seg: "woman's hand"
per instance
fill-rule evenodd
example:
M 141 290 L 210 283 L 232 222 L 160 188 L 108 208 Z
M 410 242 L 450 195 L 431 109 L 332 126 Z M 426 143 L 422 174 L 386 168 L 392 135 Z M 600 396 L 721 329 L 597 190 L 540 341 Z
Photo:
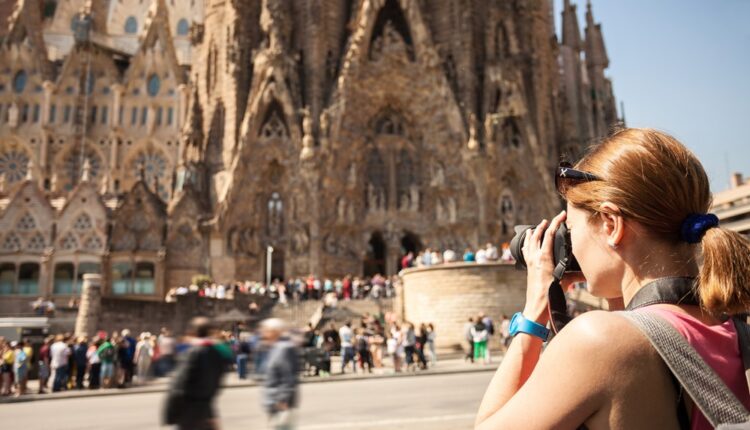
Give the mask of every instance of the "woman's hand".
M 549 317 L 547 309 L 548 299 L 548 289 L 554 279 L 553 272 L 555 267 L 554 258 L 554 239 L 555 233 L 566 217 L 566 213 L 563 211 L 550 221 L 544 220 L 534 229 L 527 232 L 522 249 L 522 253 L 527 267 L 527 292 L 526 303 L 523 313 L 525 318 L 543 325 L 547 324 Z

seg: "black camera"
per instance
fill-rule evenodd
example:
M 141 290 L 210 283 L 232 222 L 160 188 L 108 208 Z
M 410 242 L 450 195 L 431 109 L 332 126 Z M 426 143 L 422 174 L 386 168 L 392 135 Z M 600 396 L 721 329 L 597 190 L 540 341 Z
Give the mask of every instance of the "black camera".
M 555 233 L 553 249 L 555 268 L 562 261 L 565 265 L 565 273 L 572 272 L 581 272 L 580 266 L 572 252 L 571 240 L 569 231 L 563 222 Z M 514 227 L 515 234 L 510 243 L 510 251 L 516 262 L 515 267 L 519 270 L 525 270 L 527 266 L 522 251 L 522 247 L 527 233 L 537 226 L 532 225 L 519 225 Z

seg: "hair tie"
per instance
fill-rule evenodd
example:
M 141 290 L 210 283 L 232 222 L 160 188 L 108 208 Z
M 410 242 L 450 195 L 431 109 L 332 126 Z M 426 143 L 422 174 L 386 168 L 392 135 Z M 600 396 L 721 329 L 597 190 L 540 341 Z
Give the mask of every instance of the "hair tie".
M 681 228 L 681 237 L 683 241 L 693 244 L 701 242 L 703 236 L 708 229 L 719 226 L 719 220 L 717 216 L 709 213 L 710 214 L 690 214 L 683 222 Z

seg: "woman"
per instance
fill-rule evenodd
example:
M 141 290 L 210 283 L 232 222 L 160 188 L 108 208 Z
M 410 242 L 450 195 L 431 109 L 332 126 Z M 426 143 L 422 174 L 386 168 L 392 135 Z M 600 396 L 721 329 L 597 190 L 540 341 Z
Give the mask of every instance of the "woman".
M 95 338 L 94 342 L 90 345 L 86 353 L 89 366 L 89 380 L 88 389 L 98 389 L 100 386 L 101 360 L 97 351 L 103 342 L 100 338 Z
M 153 355 L 154 355 L 154 349 L 151 338 L 151 334 L 149 332 L 141 333 L 139 342 L 136 345 L 135 358 L 137 383 L 142 385 L 146 383 L 148 378 Z
M 547 291 L 553 280 L 552 246 L 556 229 L 565 221 L 570 229 L 572 248 L 591 293 L 609 300 L 610 308 L 637 307 L 636 312 L 652 312 L 668 321 L 692 344 L 746 407 L 750 405 L 750 397 L 737 347 L 737 334 L 730 320 L 723 322 L 720 316 L 741 313 L 750 306 L 750 244 L 742 235 L 717 227 L 718 220 L 707 213 L 712 202 L 707 175 L 695 156 L 671 136 L 649 129 L 628 129 L 617 132 L 592 149 L 574 168 L 558 168 L 557 187 L 567 201 L 567 210 L 528 233 L 522 249 L 528 268 L 526 304 L 521 317 L 544 326 L 548 322 Z M 521 332 L 514 337 L 502 363 L 486 392 L 476 418 L 476 429 L 537 428 L 573 429 L 583 425 L 589 429 L 618 428 L 680 428 L 681 421 L 694 429 L 711 428 L 699 410 L 681 400 L 667 368 L 644 335 L 621 314 L 596 311 L 581 315 L 561 330 L 541 355 L 543 340 L 533 335 Z M 633 299 L 642 290 L 647 293 L 661 284 L 676 288 L 682 280 L 698 287 L 696 304 L 657 304 L 648 306 Z
M 433 323 L 428 323 L 427 343 L 430 355 L 430 362 L 433 367 L 436 365 L 437 360 L 437 356 L 435 348 L 436 332 Z
M 16 391 L 15 396 L 17 397 L 26 394 L 26 390 L 29 366 L 27 365 L 30 358 L 24 348 L 24 341 L 20 341 L 10 345 L 14 348 L 15 357 L 14 355 L 14 364 L 13 368 L 16 387 Z

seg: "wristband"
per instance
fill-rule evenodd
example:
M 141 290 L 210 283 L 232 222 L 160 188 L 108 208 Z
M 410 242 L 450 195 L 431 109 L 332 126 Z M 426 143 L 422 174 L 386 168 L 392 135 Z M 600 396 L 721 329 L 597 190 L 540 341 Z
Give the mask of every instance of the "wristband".
M 519 333 L 525 333 L 539 338 L 546 342 L 549 335 L 549 330 L 544 326 L 534 321 L 525 318 L 521 312 L 517 312 L 511 319 L 509 327 L 509 333 L 512 337 Z

